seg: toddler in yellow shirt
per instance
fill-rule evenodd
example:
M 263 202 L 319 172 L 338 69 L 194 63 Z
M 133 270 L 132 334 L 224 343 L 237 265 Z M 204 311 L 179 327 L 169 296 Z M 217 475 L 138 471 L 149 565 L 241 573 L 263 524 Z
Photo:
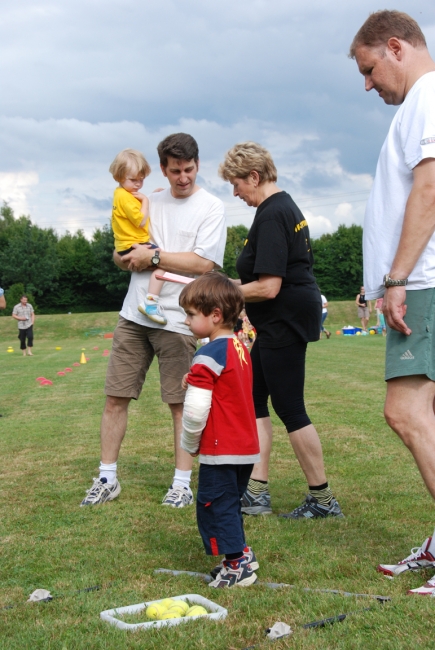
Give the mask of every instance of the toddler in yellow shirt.
M 144 179 L 150 174 L 151 168 L 142 154 L 138 151 L 131 149 L 125 149 L 116 156 L 109 169 L 113 177 L 119 184 L 114 193 L 112 215 L 112 228 L 114 235 L 116 252 L 120 255 L 125 255 L 133 250 L 132 244 L 147 244 L 150 248 L 159 249 L 156 245 L 151 243 L 149 232 L 149 202 L 147 197 L 139 191 L 142 187 Z M 138 310 L 151 320 L 162 325 L 166 325 L 167 321 L 162 307 L 159 303 L 159 296 L 163 282 L 156 278 L 157 271 L 154 271 L 151 276 L 145 301 L 138 306 Z

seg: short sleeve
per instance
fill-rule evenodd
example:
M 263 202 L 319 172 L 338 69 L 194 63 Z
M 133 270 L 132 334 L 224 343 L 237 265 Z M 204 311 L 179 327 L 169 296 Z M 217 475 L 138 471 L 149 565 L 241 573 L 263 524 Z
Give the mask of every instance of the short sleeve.
M 205 259 L 212 261 L 221 268 L 222 266 L 226 240 L 226 224 L 224 206 L 222 201 L 215 199 L 211 205 L 197 232 L 193 252 Z
M 254 269 L 253 272 L 257 275 L 264 274 L 282 277 L 285 278 L 287 273 L 287 264 L 289 247 L 287 231 L 282 223 L 271 219 L 259 224 L 256 241 L 256 249 Z
M 409 103 L 405 105 L 400 127 L 400 137 L 406 165 L 411 172 L 424 158 L 435 158 L 435 72 L 429 73 L 427 80 L 425 75 L 416 82 L 420 86 L 410 91 Z

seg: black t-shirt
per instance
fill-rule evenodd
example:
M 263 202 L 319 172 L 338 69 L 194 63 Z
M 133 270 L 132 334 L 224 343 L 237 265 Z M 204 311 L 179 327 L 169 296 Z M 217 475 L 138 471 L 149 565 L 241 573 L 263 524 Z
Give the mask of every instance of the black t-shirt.
M 237 270 L 243 285 L 255 281 L 263 274 L 282 277 L 282 286 L 275 299 L 254 303 L 246 303 L 245 308 L 249 319 L 257 331 L 258 343 L 261 347 L 274 348 L 286 346 L 298 340 L 306 342 L 318 340 L 320 335 L 322 305 L 320 292 L 316 284 L 312 270 L 313 260 L 308 225 L 301 212 L 287 192 L 279 192 L 264 200 L 258 208 L 244 247 L 237 261 Z

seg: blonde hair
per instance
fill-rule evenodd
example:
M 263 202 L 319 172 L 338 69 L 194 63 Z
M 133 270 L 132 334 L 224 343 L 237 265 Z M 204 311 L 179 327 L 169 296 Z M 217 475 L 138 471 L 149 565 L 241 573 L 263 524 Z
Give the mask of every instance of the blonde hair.
M 230 181 L 235 178 L 246 179 L 252 171 L 257 171 L 260 178 L 260 182 L 277 182 L 277 171 L 271 155 L 266 149 L 257 143 L 250 141 L 237 144 L 227 152 L 224 162 L 220 164 L 218 172 L 221 177 L 226 181 Z
M 111 164 L 109 170 L 113 177 L 117 182 L 121 182 L 126 179 L 127 175 L 131 173 L 141 176 L 146 177 L 151 173 L 151 169 L 148 163 L 142 153 L 133 149 L 126 149 L 117 154 L 117 155 Z

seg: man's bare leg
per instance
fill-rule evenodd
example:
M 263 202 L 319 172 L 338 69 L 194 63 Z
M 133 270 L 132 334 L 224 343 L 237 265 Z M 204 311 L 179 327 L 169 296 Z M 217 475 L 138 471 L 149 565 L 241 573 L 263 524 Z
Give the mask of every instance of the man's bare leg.
M 399 436 L 403 442 L 412 453 L 425 484 L 433 499 L 435 499 L 435 416 L 434 411 L 435 383 L 422 374 L 413 376 L 395 378 L 387 381 L 387 393 L 384 412 L 387 423 Z
M 130 398 L 126 398 L 107 396 L 105 406 L 103 412 L 100 430 L 101 452 L 101 459 L 102 463 L 109 464 L 117 462 L 121 445 L 125 435 L 127 427 L 128 415 L 128 409 Z
M 191 455 L 181 448 L 182 423 L 183 403 L 168 404 L 173 420 L 174 440 L 175 471 L 172 484 L 162 502 L 163 505 L 170 506 L 178 508 L 193 504 L 193 495 L 190 487 L 190 483 L 193 463 L 193 459 Z

